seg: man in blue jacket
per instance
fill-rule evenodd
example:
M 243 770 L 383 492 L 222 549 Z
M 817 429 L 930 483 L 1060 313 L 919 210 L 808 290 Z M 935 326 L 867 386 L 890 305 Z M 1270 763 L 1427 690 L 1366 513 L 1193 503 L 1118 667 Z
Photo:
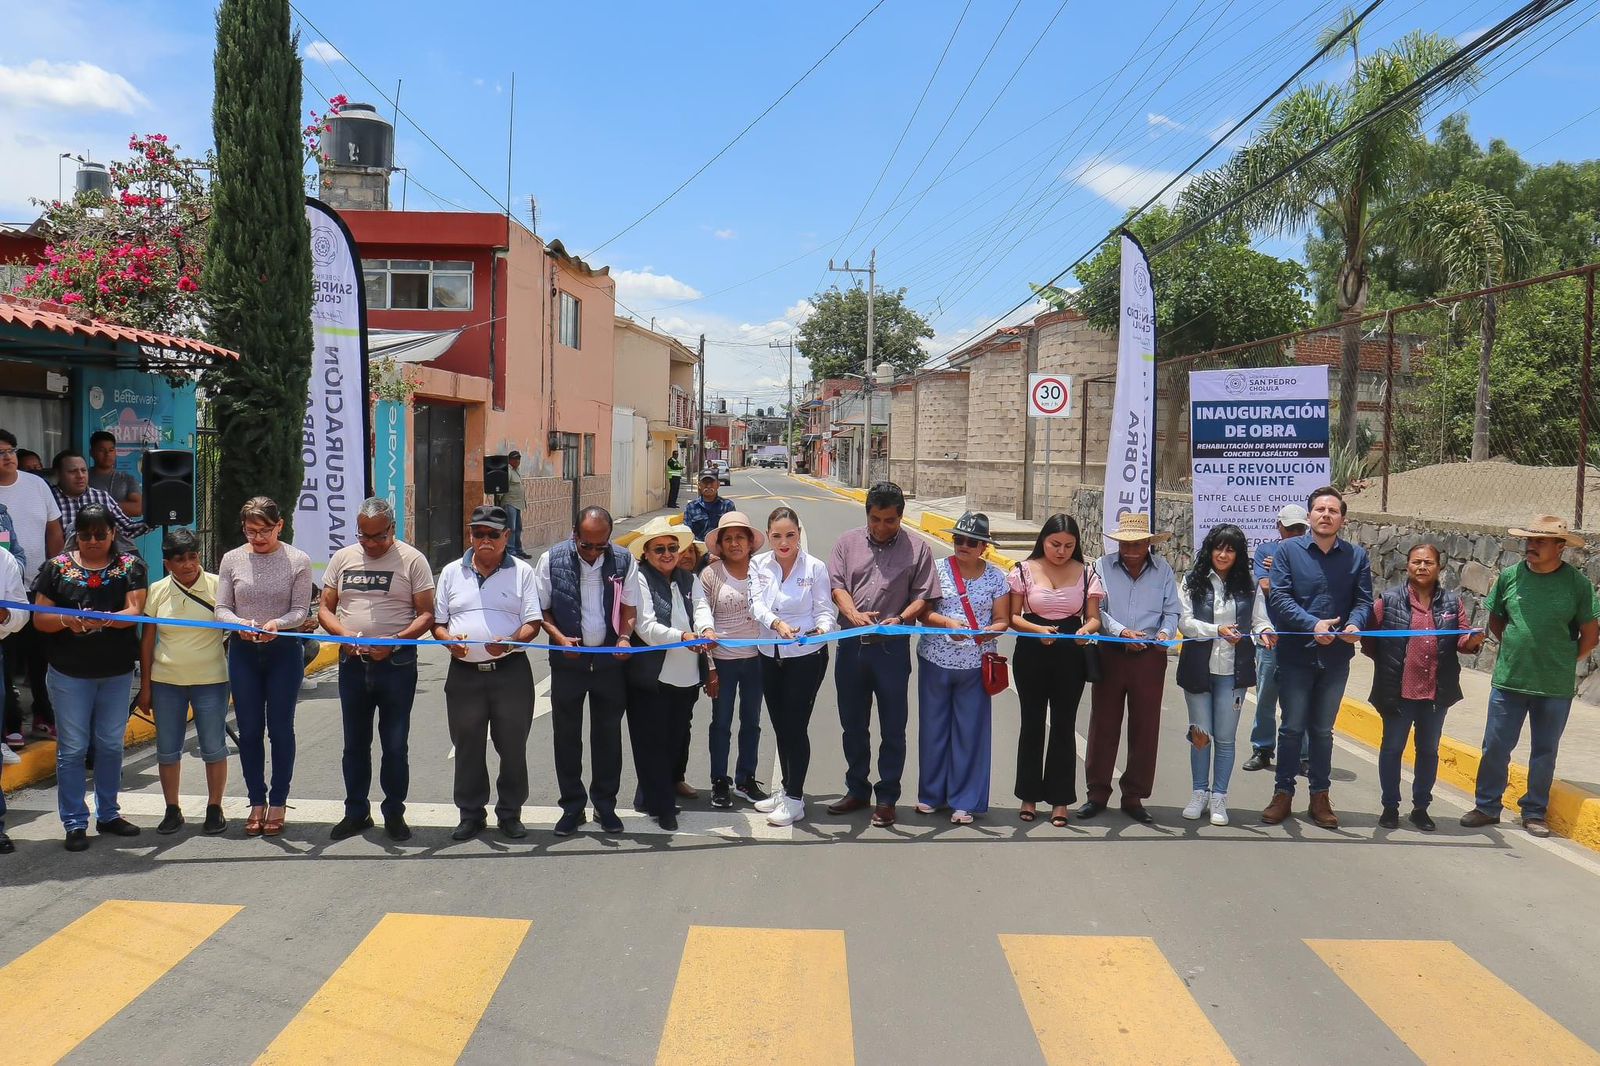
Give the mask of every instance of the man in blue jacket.
M 1275 653 L 1281 718 L 1274 798 L 1261 816 L 1266 825 L 1280 824 L 1290 813 L 1302 743 L 1309 744 L 1309 818 L 1321 828 L 1337 828 L 1339 822 L 1329 799 L 1333 726 L 1341 701 L 1358 632 L 1367 626 L 1373 601 L 1370 564 L 1366 550 L 1339 537 L 1348 510 L 1341 494 L 1330 486 L 1315 490 L 1308 501 L 1310 533 L 1280 543 L 1274 557 L 1268 597 L 1269 617 L 1280 636 Z

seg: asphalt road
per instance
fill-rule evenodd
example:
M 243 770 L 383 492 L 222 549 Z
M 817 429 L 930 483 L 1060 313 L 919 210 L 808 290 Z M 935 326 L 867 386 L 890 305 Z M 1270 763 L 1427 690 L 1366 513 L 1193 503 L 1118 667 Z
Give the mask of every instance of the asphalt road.
M 703 792 L 672 837 L 633 817 L 624 836 L 551 836 L 555 800 L 547 705 L 541 703 L 529 749 L 534 782 L 527 840 L 452 843 L 451 770 L 442 696 L 443 655 L 427 654 L 412 728 L 412 842 L 396 847 L 380 836 L 329 843 L 342 801 L 339 712 L 332 677 L 302 695 L 298 719 L 299 757 L 286 834 L 274 841 L 195 834 L 97 840 L 85 855 L 64 853 L 50 790 L 13 795 L 10 825 L 20 851 L 0 860 L 0 1061 L 204 1063 L 265 1061 L 674 1062 L 757 1061 L 900 1063 L 1598 1061 L 1600 862 L 1566 841 L 1533 841 L 1516 828 L 1474 833 L 1454 825 L 1464 797 L 1447 791 L 1436 803 L 1438 834 L 1380 830 L 1373 754 L 1343 742 L 1334 755 L 1339 831 L 1255 824 L 1272 788 L 1268 774 L 1237 774 L 1232 827 L 1184 822 L 1177 814 L 1189 794 L 1182 697 L 1169 682 L 1152 828 L 1116 813 L 1061 829 L 1017 821 L 1012 796 L 1016 695 L 996 697 L 992 812 L 968 828 L 901 808 L 901 824 L 881 831 L 821 810 L 843 788 L 835 699 L 826 681 L 812 724 L 811 820 L 779 831 L 744 808 L 714 813 Z M 730 493 L 758 522 L 782 500 L 801 511 L 814 554 L 861 518 L 860 506 L 770 471 L 736 472 Z M 152 749 L 129 758 L 127 812 L 150 828 L 161 813 Z M 706 786 L 706 702 L 697 706 L 690 780 Z M 185 759 L 185 794 L 201 793 L 199 761 Z M 914 801 L 915 723 L 905 793 Z M 235 762 L 232 815 L 244 810 Z M 763 733 L 762 767 L 774 760 L 770 733 Z

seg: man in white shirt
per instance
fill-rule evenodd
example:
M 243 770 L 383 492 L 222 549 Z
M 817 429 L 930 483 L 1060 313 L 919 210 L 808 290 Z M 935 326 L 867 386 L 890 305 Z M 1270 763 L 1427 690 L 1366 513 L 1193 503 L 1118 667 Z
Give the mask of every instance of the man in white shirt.
M 469 523 L 470 551 L 441 570 L 435 588 L 433 637 L 450 643 L 451 661 L 445 687 L 448 726 L 455 751 L 454 799 L 461 819 L 451 838 L 457 841 L 470 840 L 485 828 L 489 787 L 485 748 L 491 736 L 500 762 L 496 811 L 500 831 L 514 840 L 527 836 L 520 815 L 529 791 L 525 748 L 532 721 L 533 689 L 531 672 L 524 649 L 509 646 L 510 642 L 529 642 L 539 630 L 541 613 L 531 566 L 508 553 L 511 521 L 504 507 L 486 505 L 475 508 Z
M 61 552 L 65 544 L 60 509 L 47 482 L 39 477 L 19 471 L 17 437 L 0 427 L 0 504 L 8 512 L 20 552 L 22 579 L 29 588 L 45 560 Z M 8 678 L 19 678 L 26 672 L 33 694 L 34 733 L 41 736 L 54 738 L 54 716 L 45 681 L 47 666 L 43 642 L 30 622 L 6 645 Z M 22 746 L 22 716 L 18 693 L 7 685 L 4 721 L 5 742 L 12 747 Z
M 563 813 L 553 831 L 559 836 L 570 835 L 585 822 L 590 801 L 603 831 L 620 834 L 624 825 L 614 812 L 622 767 L 621 726 L 626 707 L 625 654 L 552 651 L 550 661 L 554 759 Z M 535 569 L 535 581 L 546 630 L 552 642 L 562 647 L 612 647 L 629 650 L 638 602 L 636 564 L 627 550 L 611 543 L 613 520 L 605 509 L 592 506 L 581 511 L 572 539 L 554 546 L 540 558 Z M 589 703 L 592 775 L 586 791 L 582 776 L 584 700 Z

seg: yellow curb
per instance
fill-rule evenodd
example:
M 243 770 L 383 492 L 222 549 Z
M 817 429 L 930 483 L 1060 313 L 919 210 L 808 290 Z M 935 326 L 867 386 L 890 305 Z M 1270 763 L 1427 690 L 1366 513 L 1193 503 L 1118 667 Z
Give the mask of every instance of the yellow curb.
M 57 744 L 52 741 L 36 741 L 26 746 L 19 754 L 22 762 L 6 766 L 0 772 L 0 791 L 13 792 L 37 783 L 55 774 Z M 155 728 L 153 723 L 139 716 L 131 716 L 125 735 L 125 748 L 134 748 L 153 742 L 155 738 Z M 324 642 L 320 644 L 316 657 L 305 668 L 305 675 L 309 677 L 338 664 L 338 645 Z
M 1552 832 L 1600 853 L 1600 796 L 1572 783 L 1558 779 L 1552 784 L 1547 820 Z M 1480 749 L 1444 735 L 1440 742 L 1438 779 L 1471 794 L 1475 792 L 1477 775 L 1482 755 Z M 1369 703 L 1345 697 L 1336 724 L 1339 731 L 1376 749 L 1382 744 L 1382 717 Z M 1527 767 L 1514 763 L 1509 766 L 1507 789 L 1503 801 L 1506 811 L 1514 818 L 1519 811 L 1517 801 L 1527 788 Z M 1403 759 L 1408 764 L 1414 764 L 1414 747 L 1409 741 Z

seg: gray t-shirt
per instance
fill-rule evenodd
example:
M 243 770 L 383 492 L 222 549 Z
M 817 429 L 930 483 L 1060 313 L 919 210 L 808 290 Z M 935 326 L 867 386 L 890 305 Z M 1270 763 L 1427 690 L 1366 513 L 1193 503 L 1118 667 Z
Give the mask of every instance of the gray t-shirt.
M 108 473 L 103 473 L 92 467 L 89 472 L 89 481 L 90 487 L 102 490 L 110 494 L 119 505 L 124 503 L 130 495 L 143 493 L 139 477 L 118 469 L 114 469 Z

